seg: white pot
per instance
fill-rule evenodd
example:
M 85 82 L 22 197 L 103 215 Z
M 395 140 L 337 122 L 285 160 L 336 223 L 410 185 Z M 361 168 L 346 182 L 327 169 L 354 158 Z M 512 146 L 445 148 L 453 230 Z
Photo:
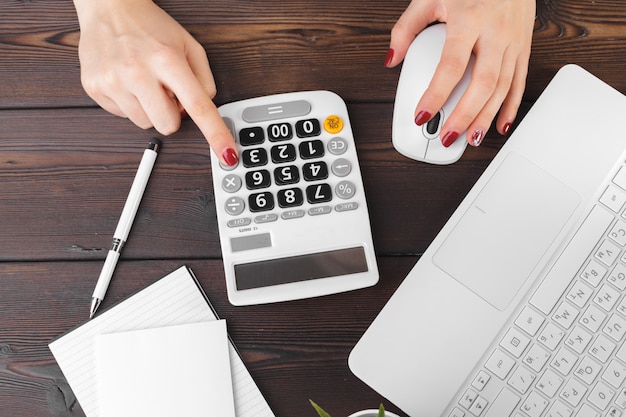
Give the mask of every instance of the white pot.
M 368 410 L 364 410 L 356 412 L 350 415 L 349 417 L 377 417 L 379 410 L 377 409 L 372 409 Z M 385 417 L 399 417 L 398 415 L 389 411 L 385 410 Z

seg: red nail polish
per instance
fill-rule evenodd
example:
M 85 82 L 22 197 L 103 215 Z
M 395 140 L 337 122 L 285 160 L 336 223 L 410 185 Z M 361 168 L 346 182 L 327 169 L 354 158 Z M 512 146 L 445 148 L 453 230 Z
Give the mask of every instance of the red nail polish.
M 504 125 L 503 129 L 503 133 L 504 135 L 508 135 L 512 126 L 513 125 L 509 122 L 508 122 Z
M 419 112 L 415 118 L 415 124 L 419 126 L 423 125 L 425 123 L 430 120 L 432 116 L 429 112 L 423 110 Z
M 455 131 L 450 131 L 445 134 L 441 140 L 444 147 L 448 147 L 452 145 L 456 140 L 459 136 L 459 133 Z
M 389 67 L 393 59 L 394 55 L 394 50 L 390 48 L 387 53 L 385 59 L 384 65 L 385 67 Z
M 222 156 L 224 160 L 228 166 L 235 166 L 238 162 L 238 157 L 235 151 L 231 148 L 227 148 L 222 154 Z

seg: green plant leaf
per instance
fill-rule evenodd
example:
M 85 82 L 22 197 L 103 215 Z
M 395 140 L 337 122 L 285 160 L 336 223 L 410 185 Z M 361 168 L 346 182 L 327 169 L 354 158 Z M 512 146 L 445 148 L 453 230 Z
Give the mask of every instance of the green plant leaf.
M 331 416 L 318 405 L 313 401 L 311 400 L 309 400 L 314 409 L 315 409 L 320 417 L 329 417 Z
M 383 405 L 381 402 L 379 409 L 379 413 L 378 411 L 377 417 L 385 417 L 385 410 Z

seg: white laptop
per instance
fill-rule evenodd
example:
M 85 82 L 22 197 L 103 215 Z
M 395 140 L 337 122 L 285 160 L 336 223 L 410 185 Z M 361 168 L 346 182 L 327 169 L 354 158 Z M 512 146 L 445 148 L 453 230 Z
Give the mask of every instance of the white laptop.
M 352 351 L 348 362 L 353 373 L 412 417 L 518 416 L 531 417 L 557 417 L 626 416 L 626 298 L 626 256 L 623 251 L 626 244 L 626 97 L 579 67 L 570 64 L 561 69 Z

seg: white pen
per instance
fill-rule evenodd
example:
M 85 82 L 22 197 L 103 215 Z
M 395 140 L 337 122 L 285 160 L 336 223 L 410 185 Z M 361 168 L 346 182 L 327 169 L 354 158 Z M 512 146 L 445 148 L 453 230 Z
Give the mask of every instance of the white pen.
M 109 285 L 122 249 L 127 239 L 147 184 L 159 150 L 161 143 L 160 139 L 152 138 L 145 150 L 130 190 L 114 235 L 111 248 L 107 254 L 104 265 L 99 277 L 92 296 L 92 300 L 90 312 L 90 318 L 92 318 L 102 301 Z

